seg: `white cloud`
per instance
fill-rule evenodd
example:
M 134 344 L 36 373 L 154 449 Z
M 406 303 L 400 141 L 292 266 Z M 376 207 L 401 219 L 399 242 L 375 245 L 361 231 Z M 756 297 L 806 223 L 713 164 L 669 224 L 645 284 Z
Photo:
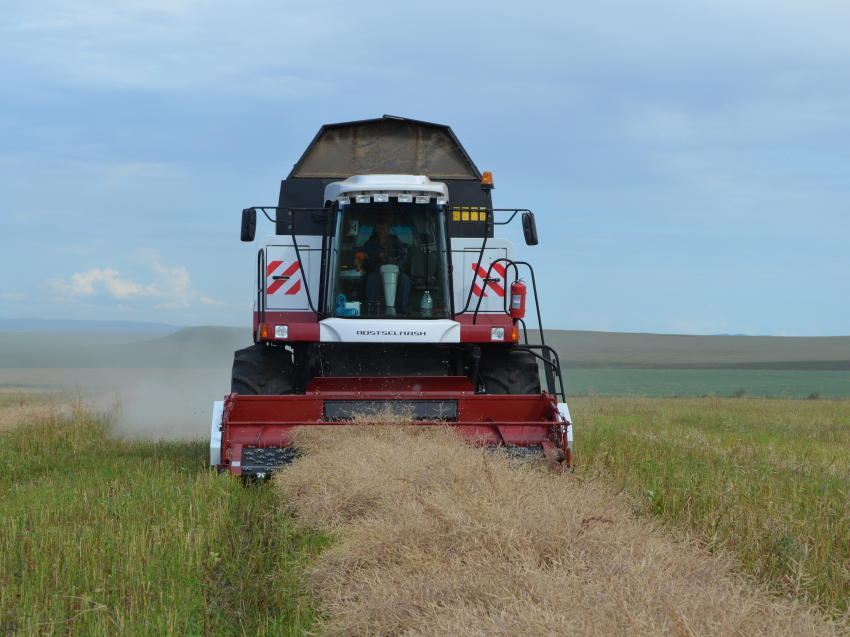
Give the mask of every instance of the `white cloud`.
M 57 296 L 55 300 L 67 301 L 83 297 L 104 296 L 123 301 L 143 299 L 149 297 L 158 301 L 153 309 L 189 307 L 198 296 L 186 266 L 171 267 L 163 266 L 155 253 L 147 253 L 143 264 L 151 269 L 155 280 L 148 283 L 140 283 L 128 278 L 121 277 L 119 271 L 110 267 L 92 269 L 84 272 L 74 273 L 69 280 L 55 279 L 48 281 L 48 285 Z M 215 300 L 209 299 L 202 302 L 216 304 Z
M 157 285 L 161 295 L 170 299 L 165 303 L 154 306 L 158 308 L 188 307 L 197 294 L 191 282 L 189 274 L 185 266 L 171 268 L 160 265 L 158 261 L 154 261 L 151 266 L 158 279 Z
M 69 283 L 62 279 L 57 279 L 50 281 L 51 288 L 59 294 L 65 296 L 93 296 L 104 292 L 117 299 L 124 299 L 142 296 L 159 294 L 154 285 L 140 285 L 128 279 L 119 278 L 119 272 L 112 268 L 100 269 L 96 268 L 85 272 L 73 274 Z
M 218 307 L 223 307 L 227 306 L 227 303 L 219 301 L 202 295 L 198 299 L 203 303 L 211 305 Z

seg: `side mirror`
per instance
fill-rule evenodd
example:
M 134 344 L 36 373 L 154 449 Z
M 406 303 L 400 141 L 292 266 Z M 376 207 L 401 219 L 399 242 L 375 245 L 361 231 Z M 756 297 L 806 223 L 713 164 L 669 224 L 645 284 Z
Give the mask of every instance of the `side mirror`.
M 254 240 L 256 229 L 256 208 L 249 208 L 247 209 L 243 209 L 242 213 L 241 234 L 241 241 L 246 242 L 250 242 Z
M 522 214 L 522 224 L 524 236 L 527 245 L 531 246 L 539 244 L 534 215 L 532 212 L 526 212 Z

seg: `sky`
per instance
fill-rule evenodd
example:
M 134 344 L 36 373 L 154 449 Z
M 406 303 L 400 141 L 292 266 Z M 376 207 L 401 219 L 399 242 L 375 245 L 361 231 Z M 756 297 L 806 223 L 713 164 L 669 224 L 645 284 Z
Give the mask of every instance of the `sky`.
M 35 1 L 4 6 L 0 27 L 0 318 L 160 321 L 180 325 L 250 326 L 255 245 L 239 243 L 241 208 L 276 204 L 280 183 L 323 124 L 395 115 L 450 125 L 479 168 L 494 172 L 494 205 L 535 211 L 541 245 L 525 247 L 517 224 L 504 235 L 518 244 L 518 256 L 535 264 L 546 328 L 683 334 L 850 335 L 850 3 L 816 0 L 526 2 L 435 0 L 428 3 L 259 0 Z

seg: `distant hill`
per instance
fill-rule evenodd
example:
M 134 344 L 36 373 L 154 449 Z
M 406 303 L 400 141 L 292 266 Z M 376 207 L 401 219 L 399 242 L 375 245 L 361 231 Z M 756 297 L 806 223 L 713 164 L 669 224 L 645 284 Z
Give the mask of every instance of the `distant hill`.
M 656 369 L 801 370 L 850 370 L 850 336 L 836 337 L 694 336 L 546 330 L 546 343 L 556 350 L 565 369 Z M 88 339 L 65 338 L 60 334 L 53 334 L 54 346 L 25 347 L 23 337 L 36 338 L 37 334 L 15 333 L 19 346 L 0 349 L 0 368 L 230 368 L 234 350 L 252 345 L 251 329 L 222 327 L 191 327 L 160 337 L 149 338 L 143 342 L 112 342 L 108 344 L 95 343 Z M 538 333 L 529 330 L 529 342 L 539 342 Z
M 10 351 L 4 352 L 0 358 L 0 368 L 210 368 L 231 367 L 234 351 L 251 345 L 253 341 L 251 330 L 246 328 L 214 327 L 191 327 L 163 337 L 139 342 L 104 345 L 93 345 Z
M 850 336 L 824 337 L 787 337 L 735 335 L 699 336 L 552 330 L 545 330 L 546 342 L 558 352 L 563 367 L 569 369 L 682 369 L 835 370 L 850 370 Z M 539 340 L 538 332 L 529 331 L 529 341 Z
M 51 332 L 112 332 L 135 333 L 159 333 L 168 334 L 176 332 L 184 328 L 179 326 L 156 322 L 122 321 L 68 320 L 22 319 L 8 319 L 0 318 L 0 331 Z

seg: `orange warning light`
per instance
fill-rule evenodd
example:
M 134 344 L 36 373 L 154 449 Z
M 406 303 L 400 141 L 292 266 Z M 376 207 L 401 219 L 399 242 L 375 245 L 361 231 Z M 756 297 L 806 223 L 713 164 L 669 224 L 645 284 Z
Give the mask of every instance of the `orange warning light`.
M 259 339 L 269 339 L 269 333 L 268 324 L 262 322 L 259 326 Z
M 481 185 L 486 186 L 493 187 L 493 181 L 492 172 L 484 172 L 482 178 Z

